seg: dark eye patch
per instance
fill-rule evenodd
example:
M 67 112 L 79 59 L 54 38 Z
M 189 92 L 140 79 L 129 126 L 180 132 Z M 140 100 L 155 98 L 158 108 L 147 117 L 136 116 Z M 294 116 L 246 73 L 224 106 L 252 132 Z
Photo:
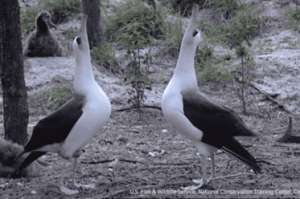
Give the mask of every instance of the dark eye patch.
M 198 31 L 196 30 L 194 30 L 193 35 L 194 38 L 198 33 Z
M 77 37 L 76 40 L 77 44 L 80 45 L 81 45 L 82 41 L 80 37 Z

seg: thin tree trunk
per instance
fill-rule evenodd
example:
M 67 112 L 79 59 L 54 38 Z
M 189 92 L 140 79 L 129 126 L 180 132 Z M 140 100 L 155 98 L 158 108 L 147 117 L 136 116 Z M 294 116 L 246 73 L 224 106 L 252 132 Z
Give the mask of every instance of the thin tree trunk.
M 100 0 L 82 0 L 82 7 L 83 13 L 84 13 L 88 16 L 87 25 L 87 31 L 89 39 L 89 43 L 91 48 L 97 46 L 102 43 L 103 37 L 103 27 L 101 19 Z
M 1 82 L 3 93 L 4 128 L 5 130 L 5 139 L 11 140 L 16 143 L 23 144 L 26 142 L 27 138 L 28 111 L 27 96 L 24 78 L 23 60 L 21 39 L 20 16 L 20 10 L 18 0 L 1 0 L 0 13 L 0 60 Z

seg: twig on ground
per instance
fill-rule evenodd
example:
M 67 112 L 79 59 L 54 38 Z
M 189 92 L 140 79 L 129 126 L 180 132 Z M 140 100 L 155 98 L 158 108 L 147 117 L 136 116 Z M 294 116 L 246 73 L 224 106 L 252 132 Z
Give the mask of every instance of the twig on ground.
M 81 161 L 81 164 L 99 164 L 110 163 L 116 160 L 114 159 L 104 159 L 106 160 L 102 160 L 94 161 L 95 160 L 91 161 Z
M 146 164 L 146 163 L 139 161 L 127 159 L 122 158 L 118 159 L 119 158 L 115 158 L 113 159 L 109 159 L 94 161 L 95 160 L 91 161 L 81 161 L 82 164 L 99 164 L 110 163 L 116 161 L 124 162 L 128 163 L 139 164 L 137 163 L 142 164 Z
M 123 162 L 137 164 L 144 164 L 144 165 L 147 163 L 140 161 L 133 160 L 121 158 L 117 160 L 121 161 L 119 162 Z

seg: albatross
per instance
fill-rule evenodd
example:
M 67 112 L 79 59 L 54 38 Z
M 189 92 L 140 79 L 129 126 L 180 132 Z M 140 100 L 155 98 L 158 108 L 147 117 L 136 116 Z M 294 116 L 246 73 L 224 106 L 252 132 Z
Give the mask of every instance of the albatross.
M 202 163 L 202 179 L 199 181 L 200 187 L 208 183 L 207 172 L 207 161 L 208 157 L 212 157 L 212 175 L 215 175 L 214 154 L 219 148 L 234 156 L 243 162 L 256 172 L 260 172 L 260 168 L 257 164 L 256 160 L 235 138 L 235 136 L 253 136 L 255 135 L 232 110 L 214 103 L 210 99 L 200 92 L 197 81 L 194 64 L 195 53 L 202 40 L 202 36 L 201 31 L 196 28 L 196 20 L 199 10 L 198 6 L 194 4 L 191 18 L 182 40 L 178 60 L 172 77 L 163 94 L 161 103 L 163 114 L 167 120 L 176 130 L 181 135 L 191 140 L 196 147 Z
M 74 160 L 72 170 L 73 174 L 72 178 L 74 185 L 80 185 L 76 183 L 74 178 L 77 164 L 77 160 L 80 154 L 80 150 L 100 131 L 109 118 L 111 113 L 111 105 L 108 97 L 96 81 L 93 74 L 86 26 L 87 20 L 87 16 L 83 15 L 81 23 L 81 29 L 79 35 L 73 40 L 73 49 L 76 63 L 75 72 L 73 83 L 73 98 L 56 111 L 38 122 L 34 128 L 31 138 L 24 148 L 24 150 L 21 155 L 29 153 L 27 157 L 18 168 L 16 172 L 17 173 L 31 164 L 32 162 L 48 152 L 58 153 L 62 158 Z M 74 194 L 78 193 L 78 190 L 69 188 L 64 185 L 64 178 L 61 179 L 60 190 L 67 194 Z
M 35 23 L 36 27 L 34 31 L 30 34 L 26 40 L 24 50 L 24 55 L 28 57 L 43 57 L 58 56 L 62 56 L 62 49 L 59 43 L 52 33 L 49 28 L 56 28 L 51 19 L 51 14 L 47 11 L 42 11 L 37 15 Z

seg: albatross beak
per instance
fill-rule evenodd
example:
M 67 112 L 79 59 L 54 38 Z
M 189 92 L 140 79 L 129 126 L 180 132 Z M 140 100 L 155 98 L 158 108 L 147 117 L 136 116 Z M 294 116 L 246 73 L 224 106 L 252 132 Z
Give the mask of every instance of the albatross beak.
M 87 17 L 88 19 L 87 15 L 83 14 L 81 18 L 81 22 L 80 35 L 82 41 L 82 45 L 88 48 L 89 50 L 89 45 L 87 31 Z

